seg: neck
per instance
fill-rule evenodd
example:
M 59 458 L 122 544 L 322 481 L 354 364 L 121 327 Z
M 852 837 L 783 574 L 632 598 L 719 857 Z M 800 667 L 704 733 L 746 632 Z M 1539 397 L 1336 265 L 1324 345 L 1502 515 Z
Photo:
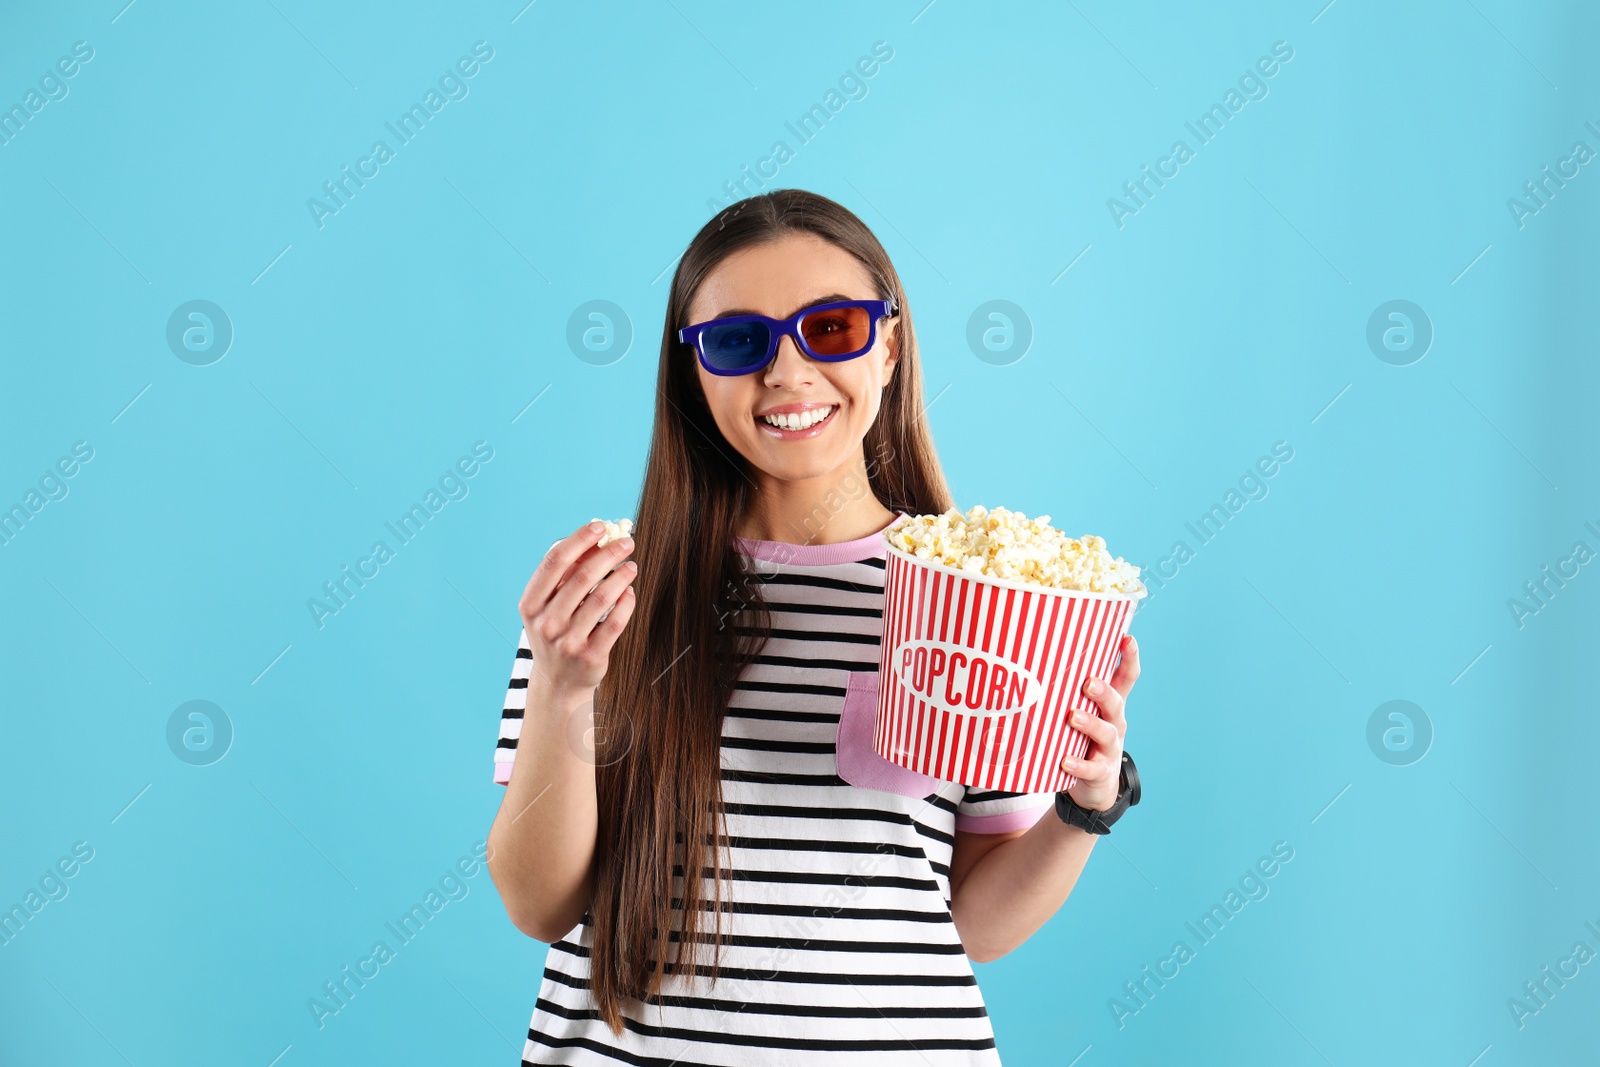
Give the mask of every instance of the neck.
M 895 512 L 882 504 L 872 492 L 863 460 L 859 456 L 856 462 L 827 475 L 801 480 L 778 480 L 761 473 L 756 499 L 736 525 L 736 535 L 750 539 L 812 545 L 823 545 L 857 540 L 884 529 L 895 517 Z

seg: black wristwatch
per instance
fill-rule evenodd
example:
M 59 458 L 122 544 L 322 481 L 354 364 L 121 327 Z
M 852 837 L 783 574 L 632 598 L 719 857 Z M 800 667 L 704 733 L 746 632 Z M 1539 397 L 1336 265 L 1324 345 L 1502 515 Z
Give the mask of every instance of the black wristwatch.
M 1107 811 L 1097 811 L 1079 806 L 1065 789 L 1057 793 L 1055 807 L 1057 815 L 1066 825 L 1079 827 L 1092 834 L 1108 834 L 1112 825 L 1128 808 L 1139 803 L 1141 796 L 1141 789 L 1136 766 L 1131 756 L 1124 750 L 1119 777 L 1119 792 L 1112 806 Z

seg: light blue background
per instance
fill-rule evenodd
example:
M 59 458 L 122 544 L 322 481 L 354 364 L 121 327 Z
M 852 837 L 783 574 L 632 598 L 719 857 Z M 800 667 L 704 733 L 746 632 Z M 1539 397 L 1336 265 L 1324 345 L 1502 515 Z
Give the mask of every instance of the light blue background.
M 514 602 L 545 546 L 590 517 L 631 514 L 647 443 L 668 269 L 731 180 L 785 139 L 796 154 L 773 181 L 838 198 L 876 230 L 905 277 L 921 344 L 931 423 L 958 501 L 1047 514 L 1148 568 L 1278 440 L 1295 455 L 1134 620 L 1145 667 L 1128 712 L 1146 798 L 1100 847 L 1068 903 L 1026 946 L 978 971 L 1007 1064 L 1557 1064 L 1582 1062 L 1600 1039 L 1600 963 L 1587 966 L 1519 1029 L 1506 1002 L 1600 927 L 1594 654 L 1600 565 L 1589 564 L 1519 628 L 1506 602 L 1600 527 L 1594 441 L 1597 164 L 1588 165 L 1520 228 L 1506 202 L 1600 125 L 1595 10 L 1578 2 L 1118 4 L 807 4 L 803 13 L 690 0 L 326 6 L 291 0 L 210 3 L 9 5 L 0 22 L 0 104 L 10 107 L 79 39 L 95 56 L 0 152 L 0 350 L 5 357 L 0 506 L 10 507 L 78 440 L 95 455 L 0 553 L 5 750 L 0 905 L 10 907 L 78 840 L 95 856 L 0 954 L 0 1061 L 23 1064 L 516 1063 L 546 948 L 511 927 L 484 872 L 320 1031 L 305 1005 L 485 835 L 500 796 L 489 765 L 518 626 Z M 495 458 L 321 630 L 305 605 L 481 439 Z M 480 39 L 495 56 L 320 230 L 305 204 Z M 164 340 L 172 310 L 195 298 L 220 304 L 236 331 L 230 352 L 209 367 L 180 362 Z M 167 718 L 192 698 L 217 702 L 236 732 L 225 759 L 195 768 L 167 748 Z M 1394 298 L 1423 307 L 1436 334 L 1420 363 L 1392 367 L 1366 345 L 1368 316 Z M 1367 746 L 1368 717 L 1393 698 L 1424 708 L 1435 736 L 1420 762 L 1390 766 Z M 597 367 L 568 348 L 568 317 L 595 298 L 624 307 L 635 335 L 625 357 Z M 1034 333 L 1024 358 L 996 366 L 968 348 L 968 317 L 996 298 L 1020 305 Z M 1279 40 L 1295 55 L 1206 146 L 1184 130 Z M 1281 840 L 1295 855 L 1209 946 L 1185 930 Z M 894 55 L 809 145 L 785 130 L 881 39 Z M 1119 229 L 1105 203 L 1181 137 L 1196 157 Z M 1107 1003 L 1182 938 L 1197 956 L 1119 1028 Z

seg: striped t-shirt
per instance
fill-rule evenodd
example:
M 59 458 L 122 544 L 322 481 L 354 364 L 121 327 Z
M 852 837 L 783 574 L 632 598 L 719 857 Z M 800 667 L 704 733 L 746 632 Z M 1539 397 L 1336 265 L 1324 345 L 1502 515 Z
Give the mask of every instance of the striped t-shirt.
M 772 635 L 760 657 L 741 674 L 723 722 L 721 773 L 732 869 L 724 878 L 722 967 L 713 986 L 706 955 L 696 975 L 665 973 L 659 1002 L 624 1001 L 625 1031 L 618 1037 L 598 1018 L 589 991 L 590 915 L 550 947 L 523 1054 L 524 1064 L 799 1065 L 868 1063 L 916 1067 L 1000 1064 L 983 998 L 949 912 L 949 870 L 955 830 L 992 834 L 1030 827 L 1051 808 L 1055 794 L 985 791 L 923 776 L 878 757 L 872 746 L 882 618 L 885 547 L 881 532 L 850 542 L 811 546 L 738 538 L 771 611 Z M 532 658 L 524 630 L 502 716 L 493 780 L 508 783 L 524 710 Z M 703 900 L 715 900 L 707 874 Z M 706 913 L 703 930 L 712 930 L 716 916 Z

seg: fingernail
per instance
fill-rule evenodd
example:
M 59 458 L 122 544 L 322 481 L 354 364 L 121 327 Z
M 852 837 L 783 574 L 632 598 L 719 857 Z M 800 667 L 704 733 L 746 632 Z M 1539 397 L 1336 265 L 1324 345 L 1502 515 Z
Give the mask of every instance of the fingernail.
M 1096 694 L 1102 690 L 1102 683 L 1096 679 L 1090 679 L 1087 686 L 1088 693 Z
M 599 521 L 592 521 L 587 527 L 590 532 L 598 532 L 604 529 L 603 523 Z

